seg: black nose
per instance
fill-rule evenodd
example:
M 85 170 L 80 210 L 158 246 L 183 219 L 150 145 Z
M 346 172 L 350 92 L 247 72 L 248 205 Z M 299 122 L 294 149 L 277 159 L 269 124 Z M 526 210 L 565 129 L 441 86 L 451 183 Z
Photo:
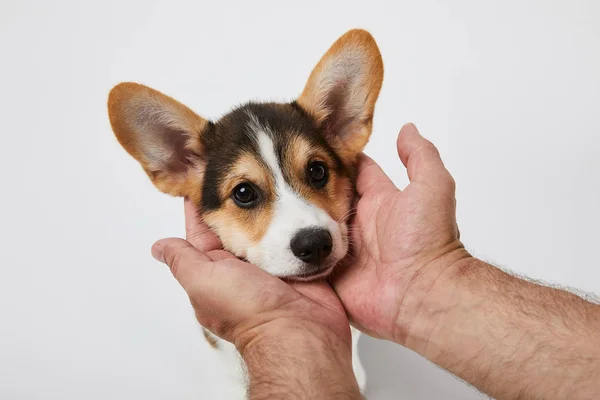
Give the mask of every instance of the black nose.
M 327 230 L 320 228 L 306 228 L 297 232 L 290 242 L 290 246 L 293 253 L 296 257 L 305 262 L 311 264 L 320 264 L 325 258 L 331 254 L 333 243 L 331 235 Z

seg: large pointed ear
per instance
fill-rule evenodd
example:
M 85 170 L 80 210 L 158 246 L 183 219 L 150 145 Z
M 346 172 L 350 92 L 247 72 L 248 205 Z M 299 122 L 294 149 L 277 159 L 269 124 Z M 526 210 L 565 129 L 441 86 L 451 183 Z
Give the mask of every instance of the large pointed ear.
M 374 109 L 383 81 L 383 63 L 377 44 L 369 33 L 363 30 L 351 30 L 338 39 L 322 58 L 313 70 L 303 91 L 297 102 L 302 108 L 314 117 L 323 129 L 328 139 L 346 159 L 352 159 L 363 150 L 371 134 Z
M 109 94 L 108 105 L 109 118 L 116 137 L 129 154 L 139 162 L 156 187 L 163 192 L 176 196 L 189 196 L 194 183 L 200 184 L 198 177 L 200 167 L 202 151 L 200 138 L 209 123 L 185 106 L 170 97 L 148 87 L 134 83 L 121 83 L 113 88 Z

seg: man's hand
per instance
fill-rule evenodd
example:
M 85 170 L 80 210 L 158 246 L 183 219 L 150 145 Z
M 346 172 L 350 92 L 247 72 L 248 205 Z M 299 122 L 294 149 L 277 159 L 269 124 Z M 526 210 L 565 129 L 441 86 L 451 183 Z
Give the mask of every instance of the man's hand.
M 246 363 L 250 380 L 250 399 L 288 398 L 291 392 L 298 398 L 332 398 L 359 399 L 360 395 L 352 369 L 350 328 L 344 309 L 330 286 L 323 282 L 290 285 L 250 264 L 243 262 L 223 250 L 218 239 L 199 219 L 194 205 L 185 201 L 187 239 L 166 239 L 156 242 L 151 251 L 156 259 L 169 265 L 172 273 L 188 294 L 200 324 L 222 338 L 235 344 Z
M 378 166 L 368 158 L 361 160 L 357 184 L 359 198 L 353 232 L 355 258 L 333 280 L 334 287 L 354 324 L 368 333 L 403 344 L 497 399 L 600 399 L 600 307 L 567 292 L 538 285 L 512 277 L 496 268 L 470 256 L 461 244 L 455 218 L 454 181 L 444 166 L 435 147 L 421 136 L 413 125 L 406 125 L 401 131 L 398 140 L 398 153 L 408 172 L 410 183 L 404 191 L 398 190 Z
M 251 398 L 289 398 L 289 392 L 300 398 L 359 398 L 358 388 L 352 372 L 349 325 L 341 301 L 353 323 L 366 332 L 403 344 L 497 399 L 591 399 L 600 397 L 600 307 L 567 292 L 537 285 L 511 276 L 469 255 L 459 240 L 455 217 L 454 181 L 444 166 L 435 147 L 419 135 L 414 125 L 406 125 L 398 137 L 398 153 L 408 172 L 410 183 L 404 191 L 399 191 L 375 163 L 366 157 L 361 160 L 357 184 L 359 198 L 354 224 L 351 229 L 355 257 L 332 278 L 339 300 L 326 283 L 290 285 L 221 250 L 219 241 L 198 219 L 193 206 L 186 203 L 188 241 L 173 239 L 160 240 L 153 248 L 154 257 L 169 264 L 174 275 L 187 292 L 201 324 L 237 346 L 248 366 Z
M 341 271 L 334 281 L 334 286 L 353 322 L 363 330 L 375 336 L 404 344 L 413 320 L 417 314 L 423 298 L 436 280 L 448 266 L 469 256 L 460 241 L 455 215 L 454 181 L 442 162 L 436 148 L 419 134 L 413 124 L 403 126 L 398 139 L 398 152 L 403 163 L 407 167 L 410 183 L 404 191 L 400 191 L 373 160 L 365 156 L 360 159 L 358 176 L 356 185 L 359 196 L 354 224 L 351 229 L 355 256 L 349 260 L 349 266 Z

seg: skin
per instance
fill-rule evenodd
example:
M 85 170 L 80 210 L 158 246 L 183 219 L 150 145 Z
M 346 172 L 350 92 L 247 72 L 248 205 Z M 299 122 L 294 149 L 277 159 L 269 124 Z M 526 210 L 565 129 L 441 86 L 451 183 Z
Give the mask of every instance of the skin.
M 351 355 L 351 336 L 349 322 L 342 304 L 327 282 L 289 284 L 248 263 L 241 261 L 231 254 L 222 250 L 218 239 L 198 218 L 193 203 L 185 201 L 187 239 L 164 239 L 153 245 L 152 254 L 156 259 L 167 264 L 188 295 L 200 324 L 224 339 L 234 343 L 246 363 L 249 377 L 249 399 L 299 398 L 362 399 L 353 374 Z
M 331 280 L 331 286 L 325 283 L 289 284 L 277 279 L 221 250 L 217 238 L 198 221 L 191 207 L 186 205 L 188 240 L 168 239 L 157 242 L 153 248 L 154 257 L 168 264 L 189 296 L 201 324 L 237 346 L 248 367 L 251 399 L 276 398 L 361 398 L 352 373 L 349 322 L 371 335 L 398 343 L 415 351 L 497 399 L 589 399 L 600 397 L 600 307 L 565 291 L 541 286 L 513 277 L 471 256 L 460 242 L 455 216 L 454 181 L 444 166 L 435 147 L 420 135 L 412 123 L 402 128 L 398 140 L 398 153 L 408 172 L 410 183 L 403 191 L 397 189 L 376 163 L 365 156 L 361 158 L 357 183 L 359 198 L 352 230 L 355 256 Z

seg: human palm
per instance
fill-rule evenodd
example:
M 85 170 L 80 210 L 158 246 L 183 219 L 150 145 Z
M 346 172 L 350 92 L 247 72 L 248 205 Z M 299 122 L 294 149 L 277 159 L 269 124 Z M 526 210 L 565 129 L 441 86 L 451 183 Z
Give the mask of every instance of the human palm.
M 187 239 L 164 239 L 153 247 L 153 253 L 158 260 L 165 261 L 171 268 L 172 272 L 189 296 L 199 322 L 213 333 L 242 347 L 264 331 L 273 331 L 286 326 L 303 326 L 307 331 L 333 335 L 350 345 L 350 332 L 348 319 L 340 301 L 330 286 L 325 282 L 287 283 L 237 258 L 232 254 L 223 250 L 220 240 L 201 220 L 193 203 L 185 199 L 186 233 Z
M 353 323 L 362 330 L 374 336 L 401 341 L 406 332 L 398 332 L 398 326 L 406 327 L 411 317 L 417 310 L 422 297 L 440 271 L 434 271 L 438 260 L 457 250 L 461 250 L 455 218 L 454 181 L 443 165 L 435 147 L 419 135 L 413 125 L 407 125 L 401 131 L 398 141 L 399 154 L 408 171 L 410 183 L 404 191 L 400 191 L 373 160 L 363 155 L 360 161 L 357 182 L 357 191 L 360 196 L 356 206 L 356 215 L 350 232 L 353 244 L 353 255 L 345 267 L 333 280 L 334 287 Z

